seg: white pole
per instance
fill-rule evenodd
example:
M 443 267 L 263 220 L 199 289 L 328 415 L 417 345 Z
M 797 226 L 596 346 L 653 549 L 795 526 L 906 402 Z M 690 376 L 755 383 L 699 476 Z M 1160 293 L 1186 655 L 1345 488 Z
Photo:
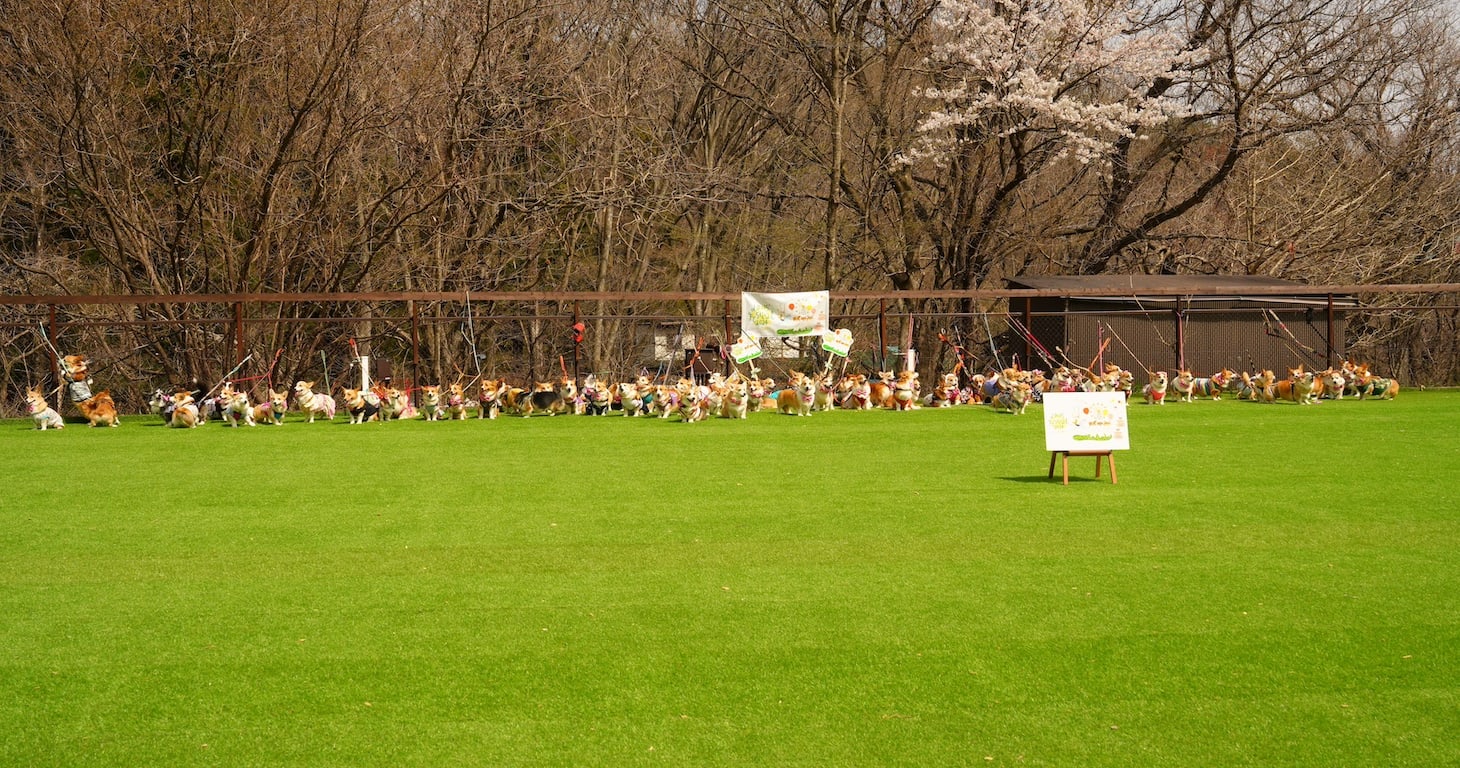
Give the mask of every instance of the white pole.
M 370 371 L 369 366 L 371 358 L 367 355 L 358 357 L 361 374 L 361 391 L 368 391 L 370 388 Z

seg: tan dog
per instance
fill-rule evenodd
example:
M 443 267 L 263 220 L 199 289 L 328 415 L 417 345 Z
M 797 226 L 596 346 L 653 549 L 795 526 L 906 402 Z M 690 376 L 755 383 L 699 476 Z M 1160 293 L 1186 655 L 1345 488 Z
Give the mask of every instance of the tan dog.
M 563 411 L 566 407 L 559 391 L 552 382 L 536 382 L 530 392 L 522 394 L 519 399 L 519 410 L 522 416 L 529 417 L 537 413 L 548 415 L 554 415 Z
M 27 390 L 27 408 L 35 423 L 36 429 L 44 431 L 50 428 L 64 429 L 64 421 L 59 413 L 50 406 L 41 390 L 33 387 Z
M 1006 411 L 1014 415 L 1023 415 L 1032 397 L 1032 388 L 1029 383 L 1021 381 L 1013 383 L 1010 387 L 995 394 L 991 400 L 991 405 L 997 410 Z
M 751 400 L 748 380 L 736 373 L 727 380 L 724 386 L 720 406 L 720 415 L 725 418 L 738 419 L 747 419 Z
M 775 400 L 771 395 L 775 386 L 775 381 L 771 378 L 763 378 L 761 379 L 749 379 L 748 384 L 748 410 L 753 412 L 763 410 L 774 410 L 776 406 Z
M 1300 405 L 1304 405 L 1317 402 L 1314 392 L 1315 382 L 1315 376 L 1313 372 L 1305 371 L 1301 365 L 1295 369 L 1289 369 L 1289 377 L 1275 383 L 1275 398 L 1294 402 Z
M 776 406 L 779 413 L 788 415 L 805 416 L 811 415 L 815 394 L 815 380 L 797 372 L 793 372 L 788 387 L 780 391 L 776 396 Z
M 440 385 L 428 385 L 420 387 L 421 395 L 421 405 L 419 409 L 422 417 L 428 421 L 438 421 L 442 415 Z
M 282 425 L 287 409 L 287 394 L 283 391 L 276 391 L 268 389 L 269 397 L 252 408 L 252 416 L 255 424 L 262 423 L 273 425 Z
M 173 406 L 171 417 L 170 426 L 177 428 L 196 428 L 201 421 L 200 413 L 195 400 L 191 393 L 187 391 L 181 391 L 173 395 Z
M 455 383 L 447 386 L 445 415 L 448 420 L 466 420 L 468 407 L 464 390 L 461 384 Z
M 1143 398 L 1147 404 L 1164 405 L 1166 395 L 1168 388 L 1168 374 L 1164 371 L 1156 371 L 1152 373 L 1150 382 L 1143 387 Z
M 899 411 L 917 409 L 918 393 L 918 373 L 911 371 L 904 371 L 897 376 L 892 388 L 892 409 Z
M 896 379 L 895 375 L 890 371 L 882 371 L 877 373 L 876 378 L 870 382 L 870 397 L 873 408 L 894 408 L 893 397 L 893 384 Z
M 220 392 L 219 399 L 224 420 L 232 427 L 238 427 L 240 422 L 251 427 L 256 425 L 251 404 L 245 391 L 234 389 L 231 384 L 226 384 Z
M 939 408 L 952 406 L 958 402 L 958 374 L 948 373 L 940 376 L 932 392 L 925 398 L 924 405 Z
M 378 421 L 381 408 L 380 399 L 372 392 L 359 389 L 345 388 L 342 392 L 342 403 L 350 417 L 350 423 L 359 424 L 371 421 Z
M 500 415 L 504 398 L 509 388 L 505 380 L 501 379 L 486 379 L 480 384 L 478 402 L 478 418 L 495 419 Z
M 92 427 L 102 426 L 119 427 L 119 415 L 114 401 L 107 390 L 103 390 L 89 399 L 77 403 L 78 409 L 89 422 Z
M 316 383 L 299 380 L 294 387 L 295 401 L 299 408 L 309 414 L 308 422 L 312 424 L 317 416 L 322 416 L 327 420 L 333 421 L 336 411 L 336 402 L 332 396 L 324 393 L 315 393 L 313 389 Z

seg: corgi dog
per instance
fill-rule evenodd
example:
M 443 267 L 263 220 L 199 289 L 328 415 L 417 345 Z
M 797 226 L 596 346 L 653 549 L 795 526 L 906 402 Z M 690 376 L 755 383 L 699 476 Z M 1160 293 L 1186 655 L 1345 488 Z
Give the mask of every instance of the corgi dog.
M 747 406 L 749 411 L 754 412 L 762 410 L 774 410 L 777 404 L 772 396 L 775 385 L 774 378 L 762 378 L 760 379 L 749 379 L 747 383 L 747 393 L 748 397 Z
M 1276 399 L 1292 401 L 1300 405 L 1304 405 L 1317 402 L 1314 390 L 1316 381 L 1314 372 L 1304 370 L 1302 365 L 1295 369 L 1289 369 L 1289 378 L 1275 382 L 1274 389 Z
M 379 420 L 384 421 L 416 418 L 417 411 L 406 392 L 398 388 L 392 387 L 387 387 L 376 393 L 380 407 Z
M 585 379 L 582 391 L 583 413 L 587 415 L 607 415 L 611 409 L 615 388 L 611 383 L 600 380 L 595 374 L 589 374 Z
M 870 382 L 870 396 L 874 408 L 893 408 L 893 383 L 897 377 L 890 371 L 879 371 Z
M 671 413 L 677 412 L 679 393 L 677 387 L 666 385 L 654 385 L 653 392 L 648 401 L 650 414 L 662 419 L 667 419 Z
M 381 408 L 379 398 L 372 392 L 359 389 L 343 388 L 341 402 L 349 416 L 351 424 L 359 424 L 378 420 Z
M 195 399 L 192 393 L 188 391 L 181 391 L 173 395 L 173 406 L 170 418 L 170 426 L 177 428 L 195 428 L 203 421 Z
M 1400 386 L 1397 379 L 1382 377 L 1372 374 L 1366 364 L 1354 365 L 1354 373 L 1357 395 L 1361 399 L 1371 398 L 1384 399 L 1393 399 L 1397 396 Z
M 1342 399 L 1347 382 L 1342 373 L 1334 369 L 1330 368 L 1322 372 L 1315 374 L 1315 380 L 1313 392 L 1315 398 Z
M 1274 372 L 1269 369 L 1263 369 L 1260 373 L 1250 378 L 1253 391 L 1253 399 L 1259 402 L 1273 404 L 1276 400 L 1276 378 Z
M 563 399 L 559 391 L 552 382 L 536 382 L 530 392 L 523 393 L 520 398 L 520 411 L 522 416 L 529 417 L 536 413 L 542 413 L 548 415 L 553 415 L 559 412 L 565 407 Z
M 848 385 L 841 402 L 841 407 L 850 410 L 869 410 L 873 408 L 871 385 L 865 374 L 856 374 L 845 379 Z
M 231 384 L 225 384 L 220 392 L 219 399 L 222 406 L 223 419 L 232 427 L 238 427 L 241 421 L 244 425 L 252 427 L 256 425 L 252 407 L 247 392 L 234 389 Z
M 606 382 L 594 381 L 592 388 L 586 385 L 582 393 L 585 414 L 602 416 L 608 415 L 611 409 L 614 395 L 614 387 Z
M 638 385 L 634 382 L 623 382 L 618 385 L 619 393 L 619 399 L 624 417 L 636 417 L 647 413 L 646 403 L 640 392 Z
M 1164 371 L 1157 371 L 1152 373 L 1150 382 L 1143 387 L 1143 398 L 1147 404 L 1163 405 L 1168 388 L 1168 374 Z
M 718 413 L 724 418 L 739 419 L 747 419 L 750 408 L 750 382 L 736 373 L 725 383 Z
M 1171 388 L 1177 393 L 1179 402 L 1194 402 L 1196 394 L 1195 385 L 1196 378 L 1189 369 L 1181 369 L 1170 383 Z
M 468 405 L 463 386 L 457 382 L 447 386 L 445 401 L 445 417 L 449 420 L 463 420 L 467 419 Z
M 811 415 L 814 403 L 816 383 L 814 379 L 794 371 L 787 388 L 780 391 L 776 396 L 776 406 L 779 413 L 788 415 L 805 416 Z
M 836 383 L 829 368 L 817 376 L 813 377 L 814 391 L 812 409 L 816 411 L 825 411 L 834 409 L 836 404 Z
M 566 413 L 581 414 L 579 393 L 575 380 L 566 376 L 557 383 L 555 390 L 560 398 L 554 408 L 554 413 Z
M 1000 411 L 1006 411 L 1014 415 L 1023 415 L 1032 397 L 1032 386 L 1026 382 L 1019 381 L 994 395 L 990 401 L 993 408 Z
M 1193 379 L 1191 387 L 1193 396 L 1200 396 L 1207 397 L 1213 400 L 1220 400 L 1222 392 L 1229 391 L 1237 382 L 1236 373 L 1226 367 L 1208 377 L 1198 377 Z
M 119 427 L 119 415 L 114 401 L 111 397 L 108 390 L 103 390 L 90 398 L 77 403 L 77 407 L 90 424 L 91 427 L 104 426 Z
M 1077 383 L 1074 375 L 1066 366 L 1059 366 L 1052 372 L 1048 381 L 1048 385 L 1045 391 L 1060 392 L 1073 392 L 1077 391 Z
M 932 391 L 924 400 L 924 405 L 938 408 L 949 407 L 957 403 L 959 398 L 958 392 L 959 388 L 957 374 L 949 373 L 941 375 Z
M 678 402 L 678 410 L 682 422 L 691 423 L 704 420 L 707 411 L 700 387 L 691 386 L 679 393 Z
M 335 416 L 337 406 L 333 397 L 327 394 L 313 392 L 315 382 L 308 382 L 301 380 L 294 385 L 295 402 L 299 409 L 308 414 L 308 423 L 313 423 L 317 416 L 321 416 L 327 420 L 332 421 Z
M 268 389 L 268 398 L 252 408 L 252 414 L 255 424 L 262 423 L 273 425 L 282 425 L 287 411 L 288 403 L 287 392 Z
M 33 387 L 27 390 L 27 410 L 32 417 L 37 429 L 43 431 L 51 428 L 60 429 L 64 428 L 64 421 L 59 413 L 50 406 L 41 390 Z
M 442 415 L 440 385 L 428 385 L 420 387 L 421 395 L 421 403 L 419 411 L 423 419 L 430 421 L 438 421 Z
M 911 371 L 904 371 L 898 375 L 893 385 L 892 400 L 892 409 L 900 411 L 917 409 L 918 393 L 918 373 Z
M 89 376 L 89 363 L 85 355 L 75 354 L 61 357 L 59 362 L 69 399 L 80 406 L 81 403 L 91 400 L 93 396 L 90 390 L 92 380 Z
M 482 381 L 479 388 L 478 405 L 478 419 L 495 419 L 499 417 L 501 412 L 504 398 L 509 387 L 504 379 L 487 379 Z

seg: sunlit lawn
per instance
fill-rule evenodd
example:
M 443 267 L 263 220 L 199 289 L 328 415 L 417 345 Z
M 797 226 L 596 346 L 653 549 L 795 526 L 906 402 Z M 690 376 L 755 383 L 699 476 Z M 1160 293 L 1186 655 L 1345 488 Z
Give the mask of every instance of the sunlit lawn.
M 982 408 L 752 417 L 748 422 L 569 417 L 359 425 L 290 422 L 281 428 L 173 430 L 136 415 L 114 430 L 32 431 L 30 421 L 0 422 L 0 454 L 10 475 L 0 513 L 0 764 L 18 766 L 294 765 L 323 766 L 687 765 L 1437 766 L 1460 764 L 1460 392 L 1404 392 L 1396 402 L 1329 402 L 1311 407 L 1230 402 L 1131 406 L 1132 450 L 1118 455 L 1119 485 L 1093 480 L 1093 459 L 1073 461 L 1070 486 L 1049 481 L 1038 406 L 1018 418 Z

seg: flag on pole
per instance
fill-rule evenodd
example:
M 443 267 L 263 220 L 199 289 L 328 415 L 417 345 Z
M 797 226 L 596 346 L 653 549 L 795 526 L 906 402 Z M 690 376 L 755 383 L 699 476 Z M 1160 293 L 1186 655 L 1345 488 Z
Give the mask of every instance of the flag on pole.
M 730 354 L 737 364 L 742 364 L 761 356 L 763 351 L 755 340 L 742 334 L 737 342 L 731 346 Z
M 754 336 L 786 337 L 824 335 L 829 334 L 829 291 L 778 293 L 742 293 L 742 330 L 745 335 Z
M 832 354 L 843 358 L 847 357 L 853 342 L 852 332 L 846 328 L 841 328 L 822 337 L 822 349 Z

